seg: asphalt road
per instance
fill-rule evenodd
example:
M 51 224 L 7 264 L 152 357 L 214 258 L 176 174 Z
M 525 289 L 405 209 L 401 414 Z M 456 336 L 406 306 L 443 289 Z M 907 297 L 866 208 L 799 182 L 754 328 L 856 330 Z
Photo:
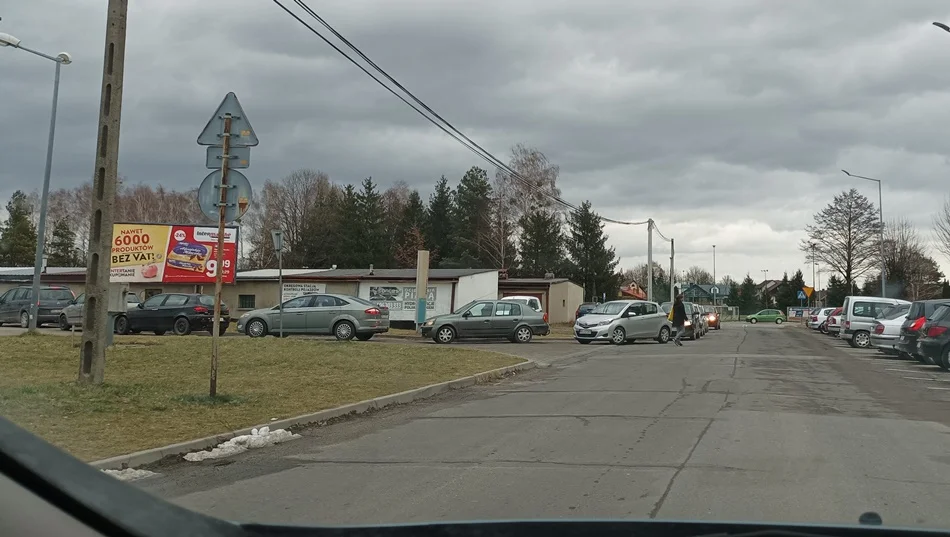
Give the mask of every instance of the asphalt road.
M 360 524 L 480 519 L 641 518 L 855 523 L 864 511 L 880 512 L 886 525 L 950 527 L 944 494 L 950 493 L 950 427 L 950 378 L 934 368 L 878 358 L 874 351 L 854 350 L 797 326 L 726 324 L 722 330 L 681 348 L 644 342 L 620 347 L 547 341 L 525 346 L 486 344 L 548 362 L 551 366 L 502 381 L 325 427 L 302 430 L 304 438 L 216 462 L 168 464 L 154 468 L 161 475 L 136 482 L 138 486 L 198 511 L 233 520 L 313 524 Z

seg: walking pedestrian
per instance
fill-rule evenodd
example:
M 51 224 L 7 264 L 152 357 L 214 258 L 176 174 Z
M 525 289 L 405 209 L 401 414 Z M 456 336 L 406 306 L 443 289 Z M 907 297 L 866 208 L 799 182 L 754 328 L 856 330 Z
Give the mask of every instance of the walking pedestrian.
M 685 307 L 683 300 L 684 298 L 682 294 L 678 294 L 672 307 L 672 326 L 675 331 L 674 344 L 678 346 L 682 346 L 681 339 L 683 335 L 687 318 Z

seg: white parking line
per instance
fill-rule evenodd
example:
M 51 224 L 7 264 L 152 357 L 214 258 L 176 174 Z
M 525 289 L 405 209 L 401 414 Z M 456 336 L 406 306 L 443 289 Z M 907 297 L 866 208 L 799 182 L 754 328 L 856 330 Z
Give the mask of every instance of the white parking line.
M 915 380 L 934 381 L 938 381 L 940 380 L 935 378 L 915 377 L 911 377 L 903 376 L 900 378 L 904 379 Z
M 927 386 L 926 389 L 933 390 L 950 391 L 950 388 L 940 387 L 933 387 Z
M 920 371 L 916 370 L 906 370 L 902 369 L 886 368 L 885 371 L 891 371 L 909 373 L 920 373 Z

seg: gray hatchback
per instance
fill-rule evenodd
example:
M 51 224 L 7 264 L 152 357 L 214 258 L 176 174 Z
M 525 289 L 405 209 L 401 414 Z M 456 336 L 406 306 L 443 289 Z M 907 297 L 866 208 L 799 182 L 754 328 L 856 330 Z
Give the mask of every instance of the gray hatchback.
M 427 320 L 422 327 L 422 337 L 430 337 L 437 343 L 446 344 L 460 338 L 504 338 L 517 343 L 526 343 L 531 341 L 534 335 L 547 335 L 550 331 L 546 313 L 537 312 L 525 305 L 515 302 L 503 300 L 473 301 L 459 309 L 456 313 L 440 315 Z

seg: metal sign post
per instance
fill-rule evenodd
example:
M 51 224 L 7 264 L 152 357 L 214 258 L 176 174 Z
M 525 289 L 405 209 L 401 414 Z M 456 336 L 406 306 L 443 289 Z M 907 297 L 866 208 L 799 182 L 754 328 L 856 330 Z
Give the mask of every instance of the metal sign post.
M 278 255 L 279 300 L 279 337 L 283 339 L 283 293 L 282 270 L 282 259 L 283 241 L 282 230 L 274 230 L 271 231 L 274 248 Z
M 416 280 L 416 332 L 421 335 L 421 330 L 423 325 L 426 321 L 427 312 L 428 286 L 428 279 L 430 259 L 430 252 L 427 250 L 418 250 L 417 255 Z
M 215 284 L 212 339 L 212 354 L 209 391 L 210 398 L 216 397 L 221 320 L 221 299 L 223 280 L 223 253 L 226 223 L 239 219 L 246 211 L 250 203 L 250 185 L 244 176 L 237 171 L 229 172 L 231 168 L 245 168 L 249 165 L 250 151 L 244 149 L 258 144 L 258 140 L 235 94 L 231 92 L 227 94 L 197 139 L 197 144 L 209 146 L 206 157 L 206 166 L 213 169 L 220 166 L 220 178 L 215 183 L 213 177 L 219 172 L 212 172 L 202 183 L 203 188 L 199 188 L 198 200 L 204 212 L 217 217 L 218 224 L 215 269 Z M 233 174 L 237 180 L 234 185 L 229 183 L 229 174 Z M 217 192 L 211 193 L 211 186 L 217 188 Z M 234 151 L 235 162 L 232 162 L 232 147 Z M 217 203 L 209 204 L 209 199 L 214 199 Z

